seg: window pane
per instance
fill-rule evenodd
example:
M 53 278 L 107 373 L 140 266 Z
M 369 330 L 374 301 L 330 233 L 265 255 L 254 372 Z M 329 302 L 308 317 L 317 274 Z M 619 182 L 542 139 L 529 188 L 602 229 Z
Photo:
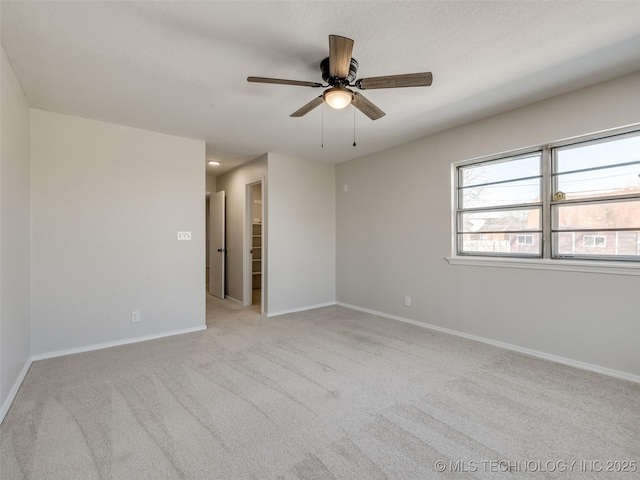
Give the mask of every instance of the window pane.
M 598 198 L 596 197 L 619 195 L 640 194 L 640 164 L 588 171 L 586 172 L 568 174 L 564 174 L 556 176 L 556 189 L 565 193 L 567 199 Z
M 539 152 L 534 154 L 522 157 L 512 157 L 492 162 L 487 162 L 463 167 L 459 167 L 459 186 L 470 186 L 502 181 L 522 178 L 540 175 L 541 168 L 540 163 L 541 154 Z
M 496 254 L 520 256 L 541 256 L 541 233 L 516 234 L 510 233 L 500 233 L 486 234 L 470 233 L 459 235 L 459 239 L 460 253 L 473 253 Z
M 461 189 L 460 208 L 474 208 L 509 205 L 514 205 L 540 202 L 541 198 L 541 179 L 538 178 L 491 185 L 479 186 Z
M 556 172 L 563 172 L 584 169 L 602 166 L 612 165 L 640 160 L 640 136 L 636 133 L 630 136 L 612 137 L 605 139 L 583 144 L 577 146 L 563 147 L 556 150 Z
M 460 217 L 460 231 L 472 233 L 479 232 L 490 232 L 538 230 L 541 230 L 540 212 L 540 208 L 531 208 L 529 209 L 497 210 L 485 212 L 461 212 Z
M 640 230 L 636 231 L 617 231 L 595 232 L 558 232 L 553 234 L 553 239 L 556 246 L 556 256 L 572 256 L 576 255 L 583 256 L 618 256 L 637 257 L 640 261 Z
M 623 228 L 636 228 L 640 229 L 640 200 L 622 202 L 606 202 L 589 204 L 553 205 L 556 230 L 567 230 L 590 229 L 608 228 L 612 229 Z

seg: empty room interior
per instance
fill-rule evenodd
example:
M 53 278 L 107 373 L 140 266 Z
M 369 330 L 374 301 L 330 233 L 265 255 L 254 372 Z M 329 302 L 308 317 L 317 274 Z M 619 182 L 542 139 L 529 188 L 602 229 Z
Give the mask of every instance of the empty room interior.
M 414 2 L 162 1 L 1 1 L 0 199 L 0 479 L 200 479 L 636 478 L 640 465 L 640 1 L 430 1 Z

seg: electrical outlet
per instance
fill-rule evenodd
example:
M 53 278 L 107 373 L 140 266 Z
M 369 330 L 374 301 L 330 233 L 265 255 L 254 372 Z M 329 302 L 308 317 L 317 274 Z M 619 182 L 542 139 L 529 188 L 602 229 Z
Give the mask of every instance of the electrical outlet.
M 409 296 L 405 296 L 404 299 L 404 305 L 407 306 L 411 306 L 411 297 Z
M 131 314 L 131 322 L 133 323 L 137 323 L 141 321 L 141 316 L 140 311 L 132 311 Z
M 177 236 L 177 240 L 182 241 L 190 241 L 191 239 L 191 232 L 178 232 Z

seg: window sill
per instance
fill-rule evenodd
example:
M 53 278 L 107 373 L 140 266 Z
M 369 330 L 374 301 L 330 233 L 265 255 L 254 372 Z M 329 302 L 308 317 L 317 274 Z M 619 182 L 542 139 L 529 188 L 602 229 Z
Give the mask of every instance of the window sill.
M 558 259 L 554 260 L 546 259 L 509 258 L 469 256 L 455 256 L 445 258 L 452 265 L 485 266 L 489 267 L 552 270 L 606 274 L 640 276 L 640 264 L 630 264 L 626 262 L 595 261 L 591 260 L 566 260 Z

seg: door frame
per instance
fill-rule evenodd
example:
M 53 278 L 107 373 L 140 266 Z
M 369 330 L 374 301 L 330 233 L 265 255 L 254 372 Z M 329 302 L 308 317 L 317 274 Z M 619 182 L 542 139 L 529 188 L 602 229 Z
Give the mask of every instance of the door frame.
M 250 252 L 252 248 L 253 216 L 252 187 L 261 183 L 261 213 L 262 219 L 261 284 L 261 306 L 260 311 L 262 315 L 265 315 L 267 310 L 267 281 L 266 277 L 267 267 L 267 219 L 265 203 L 266 199 L 266 185 L 265 176 L 263 175 L 250 182 L 245 184 L 245 202 L 243 228 L 243 244 L 244 249 L 243 260 L 244 267 L 243 284 L 243 305 L 248 306 L 252 305 L 252 287 L 253 283 L 252 274 L 252 256 Z

